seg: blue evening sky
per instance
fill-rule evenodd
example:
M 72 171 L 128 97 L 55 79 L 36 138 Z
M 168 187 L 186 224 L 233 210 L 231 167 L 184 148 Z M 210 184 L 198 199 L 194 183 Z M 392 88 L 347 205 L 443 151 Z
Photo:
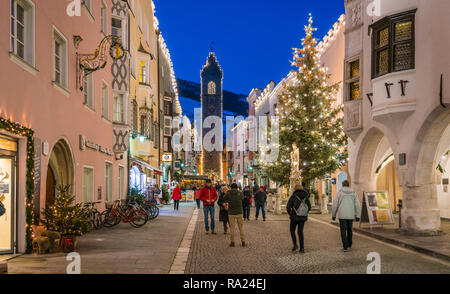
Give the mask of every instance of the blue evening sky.
M 189 0 L 154 0 L 161 30 L 169 48 L 177 77 L 196 82 L 200 82 L 200 71 L 207 58 L 211 41 L 215 42 L 214 49 L 224 72 L 224 89 L 241 94 L 249 94 L 252 88 L 264 88 L 272 79 L 277 83 L 292 69 L 289 62 L 292 58 L 292 47 L 300 47 L 300 39 L 304 37 L 304 27 L 307 23 L 308 14 L 312 13 L 314 20 L 314 25 L 317 29 L 315 37 L 321 39 L 344 12 L 344 0 Z

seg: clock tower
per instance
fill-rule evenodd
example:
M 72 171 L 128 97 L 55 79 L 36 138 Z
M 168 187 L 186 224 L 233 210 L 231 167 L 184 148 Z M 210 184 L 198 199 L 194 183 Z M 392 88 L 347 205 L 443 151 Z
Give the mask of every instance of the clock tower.
M 211 52 L 208 57 L 206 62 L 201 72 L 201 94 L 202 116 L 202 172 L 205 176 L 210 171 L 214 172 L 219 178 L 218 180 L 222 179 L 222 153 L 220 150 L 216 151 L 206 151 L 203 145 L 203 140 L 206 134 L 212 130 L 214 126 L 210 128 L 205 128 L 205 121 L 207 117 L 214 116 L 219 117 L 222 123 L 223 103 L 223 92 L 222 88 L 223 80 L 223 72 L 213 52 Z M 223 149 L 223 132 L 221 127 L 219 139 L 215 136 L 212 143 L 219 143 L 214 140 L 220 140 L 220 145 Z

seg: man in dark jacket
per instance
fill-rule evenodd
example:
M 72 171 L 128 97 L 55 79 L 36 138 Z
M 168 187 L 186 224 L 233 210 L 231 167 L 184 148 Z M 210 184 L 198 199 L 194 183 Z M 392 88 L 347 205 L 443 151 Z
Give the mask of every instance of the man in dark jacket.
M 242 247 L 246 247 L 245 237 L 243 227 L 243 208 L 242 204 L 243 200 L 243 193 L 238 190 L 237 184 L 233 183 L 231 186 L 231 190 L 227 192 L 224 198 L 224 202 L 228 203 L 228 212 L 230 224 L 231 242 L 229 247 L 235 247 L 235 227 L 236 221 L 240 232 L 240 238 L 242 243 Z
M 249 186 L 246 186 L 244 189 L 243 193 L 244 197 L 243 202 L 243 216 L 244 220 L 250 220 L 250 215 L 251 199 L 252 197 Z
M 290 230 L 293 243 L 294 246 L 292 250 L 294 253 L 298 248 L 297 240 L 295 232 L 296 228 L 298 229 L 298 234 L 300 245 L 300 253 L 304 253 L 304 240 L 303 231 L 304 225 L 308 218 L 307 216 L 301 216 L 297 215 L 297 211 L 302 203 L 303 201 L 307 205 L 308 209 L 308 213 L 311 209 L 311 205 L 309 199 L 309 194 L 305 191 L 301 185 L 297 185 L 293 194 L 290 198 L 286 207 L 288 213 L 290 217 Z
M 214 236 L 215 234 L 215 202 L 217 201 L 218 197 L 216 189 L 212 186 L 211 182 L 212 181 L 208 179 L 205 186 L 200 192 L 200 199 L 203 203 L 204 213 L 205 220 L 204 218 L 205 224 L 206 234 L 209 234 L 209 227 L 208 216 L 210 213 L 211 217 L 211 231 Z
M 255 195 L 254 197 L 256 209 L 256 214 L 255 216 L 257 221 L 258 219 L 260 210 L 262 210 L 263 220 L 266 221 L 266 217 L 265 204 L 267 200 L 267 195 L 265 191 L 265 187 L 263 186 L 261 186 L 258 191 Z

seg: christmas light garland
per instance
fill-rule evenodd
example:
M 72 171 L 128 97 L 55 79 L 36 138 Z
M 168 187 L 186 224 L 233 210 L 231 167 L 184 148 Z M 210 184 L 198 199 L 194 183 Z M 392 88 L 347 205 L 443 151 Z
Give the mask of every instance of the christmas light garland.
M 33 198 L 34 192 L 34 177 L 35 179 L 34 170 L 34 131 L 31 129 L 22 125 L 0 117 L 0 128 L 10 133 L 24 137 L 27 139 L 26 179 L 26 253 L 32 253 L 32 241 L 34 237 L 34 234 L 32 226 L 34 215 L 33 209 L 34 207 L 34 202 Z

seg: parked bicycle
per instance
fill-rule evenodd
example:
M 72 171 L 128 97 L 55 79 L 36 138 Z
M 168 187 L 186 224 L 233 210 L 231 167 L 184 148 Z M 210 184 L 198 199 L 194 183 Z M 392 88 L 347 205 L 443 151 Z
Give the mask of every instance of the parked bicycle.
M 159 208 L 158 208 L 156 200 L 144 200 L 143 204 L 141 205 L 142 207 L 147 213 L 150 219 L 152 219 L 152 220 L 158 217 L 159 215 Z
M 150 220 L 152 220 L 158 217 L 159 215 L 159 209 L 157 205 L 157 201 L 155 199 L 149 200 L 144 199 L 140 197 L 133 196 L 129 196 L 127 199 L 127 204 L 132 206 L 139 207 L 144 210 L 147 214 Z
M 121 205 L 120 200 L 116 200 L 113 206 L 102 213 L 103 226 L 108 227 L 112 227 L 117 225 L 121 222 L 128 223 L 132 226 L 136 228 L 141 227 L 146 224 L 149 218 L 145 210 L 137 206 L 132 205 L 128 204 L 124 205 Z
M 91 230 L 94 229 L 100 229 L 103 223 L 101 213 L 97 210 L 96 205 L 97 204 L 102 202 L 85 202 L 83 208 L 88 216 L 91 223 Z

